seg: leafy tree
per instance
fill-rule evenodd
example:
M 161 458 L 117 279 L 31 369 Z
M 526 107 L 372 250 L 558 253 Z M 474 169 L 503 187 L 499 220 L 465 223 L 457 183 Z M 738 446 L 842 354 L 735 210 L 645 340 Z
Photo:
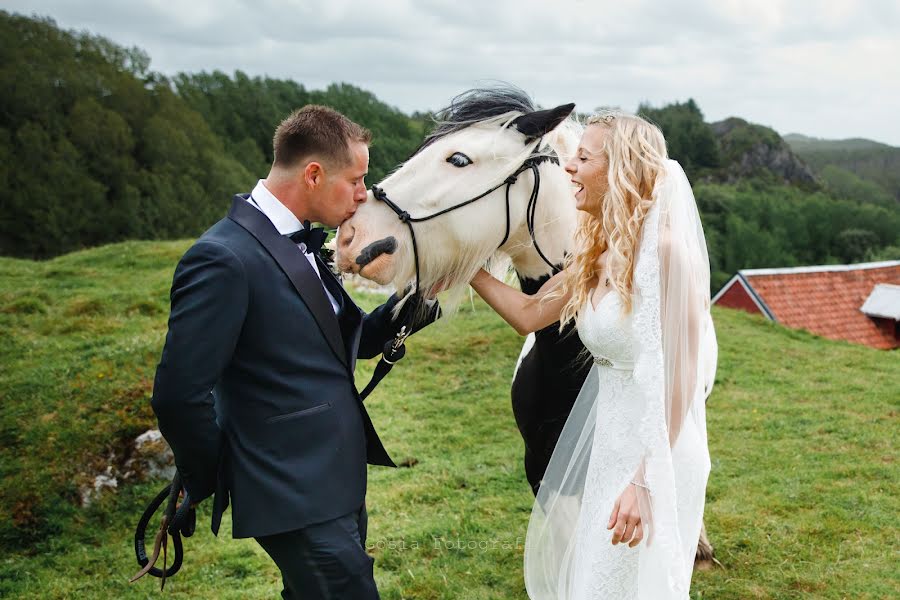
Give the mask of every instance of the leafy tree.
M 272 134 L 277 125 L 293 111 L 309 103 L 325 105 L 336 109 L 373 132 L 370 160 L 369 182 L 379 181 L 407 157 L 423 137 L 422 124 L 380 101 L 371 93 L 346 83 L 332 84 L 324 90 L 310 91 L 295 82 L 249 76 L 238 70 L 231 78 L 218 70 L 212 73 L 179 74 L 173 81 L 178 94 L 211 125 L 212 129 L 225 141 L 226 151 L 257 175 L 264 176 L 273 159 Z
M 8 93 L 0 95 L 0 179 L 0 254 L 44 258 L 83 247 L 132 238 L 167 238 L 197 235 L 227 210 L 230 193 L 247 188 L 253 177 L 223 150 L 223 144 L 199 114 L 191 109 L 169 86 L 168 82 L 149 72 L 149 57 L 137 48 L 123 48 L 102 37 L 58 30 L 52 20 L 27 18 L 0 11 L 0 83 Z
M 828 192 L 834 197 L 859 202 L 867 202 L 891 208 L 896 206 L 897 202 L 889 192 L 876 183 L 864 179 L 850 171 L 830 163 L 820 170 L 819 175 L 823 181 Z
M 721 162 L 720 152 L 715 134 L 710 126 L 704 121 L 702 112 L 694 100 L 690 99 L 684 103 L 674 103 L 661 108 L 654 108 L 646 104 L 639 105 L 638 114 L 658 125 L 662 131 L 667 141 L 669 156 L 679 162 L 692 180 L 696 180 L 705 170 L 718 167 Z
M 850 263 L 860 261 L 875 250 L 879 242 L 878 237 L 875 233 L 867 230 L 851 228 L 842 231 L 836 235 L 835 239 L 838 256 L 844 261 Z
M 866 261 L 887 261 L 900 260 L 900 238 L 897 243 L 893 245 L 878 249 L 874 249 L 869 252 L 866 257 Z

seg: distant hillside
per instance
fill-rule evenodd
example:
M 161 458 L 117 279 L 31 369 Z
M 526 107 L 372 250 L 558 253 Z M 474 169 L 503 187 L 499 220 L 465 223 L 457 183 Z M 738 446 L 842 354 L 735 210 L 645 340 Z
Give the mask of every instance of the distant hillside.
M 669 156 L 679 161 L 693 182 L 733 183 L 750 178 L 761 178 L 768 181 L 800 186 L 812 190 L 818 187 L 813 173 L 794 153 L 777 132 L 766 126 L 750 123 L 743 119 L 732 117 L 716 123 L 707 123 L 700 108 L 692 98 L 685 102 L 671 104 L 657 108 L 643 103 L 638 109 L 638 113 L 660 127 L 666 138 Z
M 851 138 L 840 140 L 832 140 L 807 136 L 796 133 L 783 135 L 783 139 L 788 142 L 794 151 L 800 153 L 810 152 L 833 151 L 837 150 L 846 151 L 853 151 L 879 149 L 888 149 L 893 147 L 886 144 L 862 138 Z
M 896 206 L 900 199 L 900 148 L 865 139 L 856 138 L 841 140 L 828 140 L 804 136 L 799 134 L 787 134 L 784 139 L 797 154 L 815 171 L 826 187 L 839 196 L 879 204 Z
M 806 164 L 796 156 L 792 149 L 780 135 L 772 129 L 761 125 L 750 123 L 735 116 L 718 122 L 712 123 L 711 127 L 717 136 L 723 159 L 723 174 L 719 174 L 719 178 L 731 182 L 763 173 L 770 174 L 785 182 L 813 187 L 817 186 L 815 176 Z

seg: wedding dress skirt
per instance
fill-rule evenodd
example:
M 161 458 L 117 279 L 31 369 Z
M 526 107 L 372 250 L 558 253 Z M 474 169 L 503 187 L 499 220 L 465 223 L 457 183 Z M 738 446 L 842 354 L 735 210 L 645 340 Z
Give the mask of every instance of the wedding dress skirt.
M 539 489 L 526 536 L 524 575 L 527 592 L 533 600 L 688 599 L 694 558 L 700 534 L 710 462 L 706 436 L 705 402 L 714 385 L 718 351 L 709 298 L 709 263 L 702 226 L 689 181 L 678 163 L 669 160 L 653 191 L 654 203 L 645 217 L 635 263 L 631 309 L 625 312 L 618 291 L 607 292 L 593 307 L 590 298 L 577 316 L 577 331 L 594 363 L 561 433 Z M 610 544 L 613 532 L 606 527 L 617 499 L 636 476 L 646 487 L 635 487 L 645 538 L 635 547 Z
M 562 434 L 561 439 L 580 438 L 576 447 L 556 447 L 548 472 L 552 470 L 554 462 L 567 464 L 574 474 L 578 462 L 587 461 L 583 482 L 569 481 L 570 494 L 556 490 L 538 496 L 526 543 L 526 583 L 532 600 L 664 599 L 684 596 L 675 593 L 660 560 L 672 560 L 656 552 L 658 544 L 647 545 L 646 539 L 632 549 L 626 544 L 611 545 L 613 531 L 606 528 L 615 502 L 632 480 L 644 456 L 638 430 L 646 409 L 645 394 L 639 393 L 632 373 L 638 349 L 630 314 L 624 317 L 618 294 L 613 291 L 602 296 L 595 310 L 589 300 L 578 319 L 577 330 L 594 363 L 565 428 L 582 428 L 582 436 Z M 704 405 L 701 401 L 694 408 L 694 418 L 686 420 L 672 454 L 677 504 L 677 526 L 682 549 L 683 564 L 675 566 L 689 585 L 701 527 L 710 462 L 706 439 Z M 544 572 L 534 577 L 535 569 Z M 576 495 L 583 488 L 583 496 Z

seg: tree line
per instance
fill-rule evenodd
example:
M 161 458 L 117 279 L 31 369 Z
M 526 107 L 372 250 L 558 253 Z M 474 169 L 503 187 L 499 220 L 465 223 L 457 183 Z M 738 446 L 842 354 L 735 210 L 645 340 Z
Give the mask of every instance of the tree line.
M 415 120 L 379 101 L 370 93 L 344 83 L 313 92 L 294 82 L 217 73 L 183 74 L 170 79 L 149 70 L 150 59 L 141 49 L 121 47 L 98 35 L 60 30 L 51 19 L 29 18 L 0 11 L 0 107 L 0 255 L 46 258 L 81 248 L 129 239 L 171 239 L 197 236 L 226 213 L 233 193 L 251 190 L 257 178 L 264 176 L 272 159 L 272 135 L 277 124 L 293 110 L 310 102 L 330 105 L 371 129 L 375 140 L 371 149 L 370 177 L 381 178 L 415 148 L 422 136 L 422 119 Z
M 428 131 L 427 114 L 407 115 L 379 100 L 371 93 L 348 84 L 334 84 L 323 90 L 310 90 L 298 82 L 217 72 L 185 73 L 169 78 L 151 71 L 149 55 L 137 48 L 125 48 L 94 34 L 61 30 L 51 19 L 25 17 L 0 11 L 0 80 L 6 93 L 0 95 L 0 255 L 46 258 L 83 248 L 129 239 L 166 239 L 195 237 L 226 213 L 232 194 L 250 189 L 272 162 L 271 138 L 275 127 L 289 112 L 309 102 L 332 106 L 373 131 L 369 180 L 378 181 L 406 158 Z M 692 180 L 707 233 L 716 286 L 740 268 L 854 261 L 876 258 L 900 258 L 900 208 L 870 180 L 820 164 L 817 183 L 790 181 L 790 174 L 777 176 L 764 157 L 777 152 L 779 164 L 790 150 L 774 130 L 736 120 L 719 129 L 705 121 L 698 105 L 692 100 L 657 108 L 642 104 L 638 111 L 662 127 L 672 156 L 681 163 Z M 763 157 L 754 164 L 746 156 Z

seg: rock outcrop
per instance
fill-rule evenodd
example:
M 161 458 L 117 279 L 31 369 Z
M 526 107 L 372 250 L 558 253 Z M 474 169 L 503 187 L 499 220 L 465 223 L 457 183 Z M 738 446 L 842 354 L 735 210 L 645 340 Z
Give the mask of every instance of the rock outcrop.
M 775 131 L 767 127 L 750 123 L 742 119 L 734 117 L 710 124 L 718 139 L 722 158 L 721 179 L 729 183 L 733 183 L 740 179 L 768 172 L 787 183 L 816 186 L 816 179 L 812 171 L 791 149 L 787 142 Z

